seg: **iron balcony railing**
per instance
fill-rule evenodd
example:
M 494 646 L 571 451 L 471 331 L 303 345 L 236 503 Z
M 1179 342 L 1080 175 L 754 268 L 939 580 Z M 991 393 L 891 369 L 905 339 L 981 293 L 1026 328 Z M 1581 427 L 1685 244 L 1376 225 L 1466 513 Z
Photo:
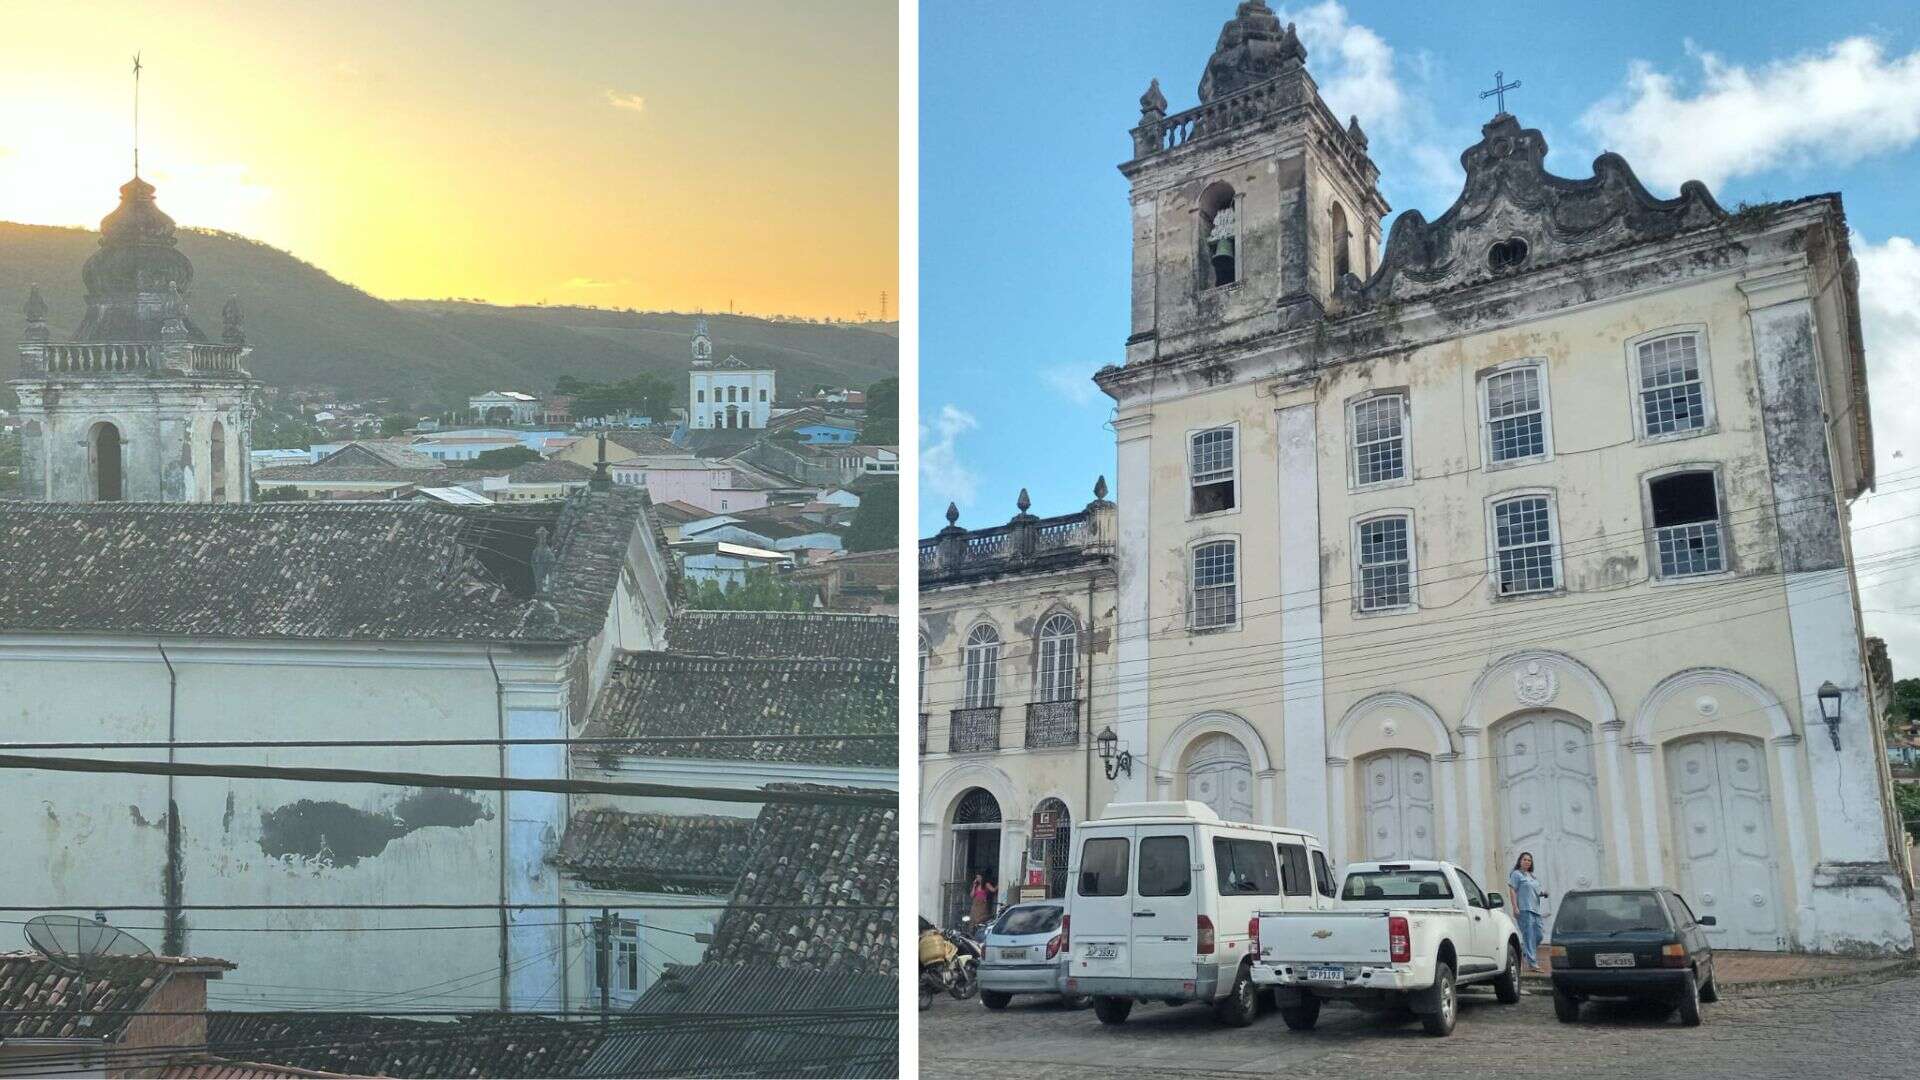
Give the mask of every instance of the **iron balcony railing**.
M 951 710 L 948 743 L 949 753 L 976 753 L 997 751 L 1000 747 L 999 728 L 1001 709 L 997 705 L 987 707 L 959 708 Z
M 1025 745 L 1028 749 L 1077 746 L 1079 741 L 1079 723 L 1080 701 L 1075 699 L 1057 701 L 1031 702 L 1026 707 Z

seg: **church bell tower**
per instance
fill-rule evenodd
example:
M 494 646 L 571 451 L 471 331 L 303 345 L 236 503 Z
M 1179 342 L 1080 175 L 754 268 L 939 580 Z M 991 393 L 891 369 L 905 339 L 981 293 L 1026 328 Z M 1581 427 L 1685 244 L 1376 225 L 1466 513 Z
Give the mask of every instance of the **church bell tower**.
M 1378 174 L 1356 117 L 1343 126 L 1328 110 L 1306 68 L 1307 52 L 1292 24 L 1283 25 L 1264 0 L 1245 0 L 1224 26 L 1199 84 L 1197 107 L 1172 114 L 1156 79 L 1140 99 L 1141 119 L 1132 133 L 1133 157 L 1119 168 L 1131 183 L 1133 250 L 1132 318 L 1126 353 L 1129 364 L 1186 356 L 1314 321 L 1324 313 L 1337 281 L 1349 273 L 1365 279 L 1375 267 L 1387 204 L 1378 191 Z
M 250 501 L 250 429 L 256 385 L 243 363 L 248 351 L 237 298 L 224 304 L 222 340 L 212 341 L 191 316 L 188 304 L 193 265 L 177 247 L 174 221 L 156 206 L 155 188 L 137 175 L 120 189 L 120 205 L 101 222 L 99 246 L 82 267 L 87 312 L 70 341 L 51 341 L 47 304 L 36 284 L 28 293 L 20 375 L 9 383 L 19 396 L 24 427 L 21 481 L 26 498 L 44 501 L 210 503 Z

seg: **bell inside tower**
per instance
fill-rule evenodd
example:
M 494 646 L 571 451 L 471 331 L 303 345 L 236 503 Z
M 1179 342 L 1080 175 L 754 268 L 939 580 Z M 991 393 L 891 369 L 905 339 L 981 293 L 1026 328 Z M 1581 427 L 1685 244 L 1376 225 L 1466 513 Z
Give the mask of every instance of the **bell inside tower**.
M 1205 286 L 1210 288 L 1233 284 L 1238 278 L 1238 229 L 1236 199 L 1233 189 L 1224 183 L 1217 183 L 1208 187 L 1201 197 L 1200 208 L 1204 239 Z

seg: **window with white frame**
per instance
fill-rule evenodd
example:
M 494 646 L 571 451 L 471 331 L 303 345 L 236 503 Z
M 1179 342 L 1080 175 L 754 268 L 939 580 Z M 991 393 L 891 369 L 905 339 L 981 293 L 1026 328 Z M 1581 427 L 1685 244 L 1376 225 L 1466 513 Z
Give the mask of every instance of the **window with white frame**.
M 1542 368 L 1536 364 L 1495 372 L 1483 380 L 1483 406 L 1487 431 L 1487 448 L 1489 461 L 1496 464 L 1542 457 L 1547 453 L 1547 439 Z
M 1350 414 L 1354 462 L 1354 482 L 1357 487 L 1406 478 L 1406 397 L 1401 394 L 1382 394 L 1363 399 L 1352 406 Z
M 1558 587 L 1556 548 L 1551 501 L 1546 495 L 1527 495 L 1507 499 L 1494 504 L 1492 518 L 1496 556 L 1498 593 L 1502 596 L 1551 591 Z
M 607 989 L 612 1000 L 628 1003 L 637 1000 L 641 988 L 638 925 L 636 920 L 616 916 L 609 920 L 593 919 L 592 923 L 596 938 L 595 987 Z
M 1412 547 L 1410 518 L 1404 515 L 1393 515 L 1362 521 L 1356 528 L 1358 603 L 1360 611 L 1379 611 L 1409 607 L 1412 603 Z
M 1705 394 L 1700 362 L 1699 335 L 1690 333 L 1665 336 L 1637 345 L 1639 387 L 1643 435 L 1653 437 L 1699 430 L 1705 426 Z
M 1191 566 L 1191 597 L 1189 624 L 1191 629 L 1208 629 L 1230 626 L 1237 621 L 1237 541 L 1215 541 L 1197 545 L 1192 549 Z
M 1077 637 L 1077 624 L 1072 617 L 1064 613 L 1057 613 L 1046 620 L 1040 629 L 1039 642 L 1038 701 L 1046 702 L 1067 701 L 1074 698 Z
M 986 708 L 997 704 L 997 673 L 1001 639 L 992 626 L 982 624 L 972 630 L 964 647 L 964 705 L 968 708 Z
M 1233 509 L 1236 504 L 1236 447 L 1235 428 L 1221 427 L 1194 433 L 1190 438 L 1191 514 L 1198 515 Z
M 1710 469 L 1669 474 L 1649 481 L 1648 490 L 1659 576 L 1668 579 L 1719 573 L 1726 568 L 1724 531 L 1721 524 L 1716 478 Z

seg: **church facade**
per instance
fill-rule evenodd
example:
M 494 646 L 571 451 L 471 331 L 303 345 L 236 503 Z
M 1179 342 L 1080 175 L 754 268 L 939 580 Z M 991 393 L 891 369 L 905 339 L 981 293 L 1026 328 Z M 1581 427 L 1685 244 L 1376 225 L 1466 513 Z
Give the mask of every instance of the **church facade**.
M 1223 30 L 1192 109 L 1172 114 L 1156 82 L 1132 134 L 1133 303 L 1125 362 L 1096 376 L 1117 407 L 1117 599 L 1113 727 L 1133 766 L 1103 790 L 1110 800 L 1199 799 L 1230 819 L 1283 824 L 1320 833 L 1338 859 L 1443 857 L 1492 882 L 1530 850 L 1551 890 L 1658 881 L 1681 889 L 1724 947 L 1876 952 L 1910 947 L 1906 882 L 1874 694 L 1865 672 L 1857 583 L 1897 568 L 1854 564 L 1848 504 L 1874 484 L 1855 266 L 1839 196 L 1817 196 L 1728 213 L 1697 181 L 1659 199 L 1612 153 L 1577 180 L 1547 173 L 1543 135 L 1502 111 L 1464 153 L 1465 190 L 1435 221 L 1408 211 L 1378 245 L 1386 207 L 1358 120 L 1341 123 L 1321 101 L 1296 34 L 1259 0 L 1248 0 Z
M 177 247 L 174 223 L 156 204 L 154 187 L 136 176 L 120 189 L 121 204 L 101 222 L 100 248 L 84 263 L 88 313 L 70 341 L 54 342 L 47 323 L 48 306 L 36 285 L 26 301 L 27 340 L 21 343 L 21 375 L 10 383 L 20 399 L 23 428 L 21 482 L 26 498 L 38 501 L 212 503 L 249 501 L 254 382 L 243 364 L 248 351 L 237 298 L 224 305 L 222 340 L 213 342 L 191 318 L 187 302 L 193 265 Z
M 712 346 L 707 320 L 703 317 L 697 321 L 692 344 L 692 363 L 688 385 L 688 426 L 690 430 L 711 429 L 763 429 L 768 425 L 776 399 L 776 372 L 771 369 L 756 369 L 732 354 L 717 363 L 712 358 Z

